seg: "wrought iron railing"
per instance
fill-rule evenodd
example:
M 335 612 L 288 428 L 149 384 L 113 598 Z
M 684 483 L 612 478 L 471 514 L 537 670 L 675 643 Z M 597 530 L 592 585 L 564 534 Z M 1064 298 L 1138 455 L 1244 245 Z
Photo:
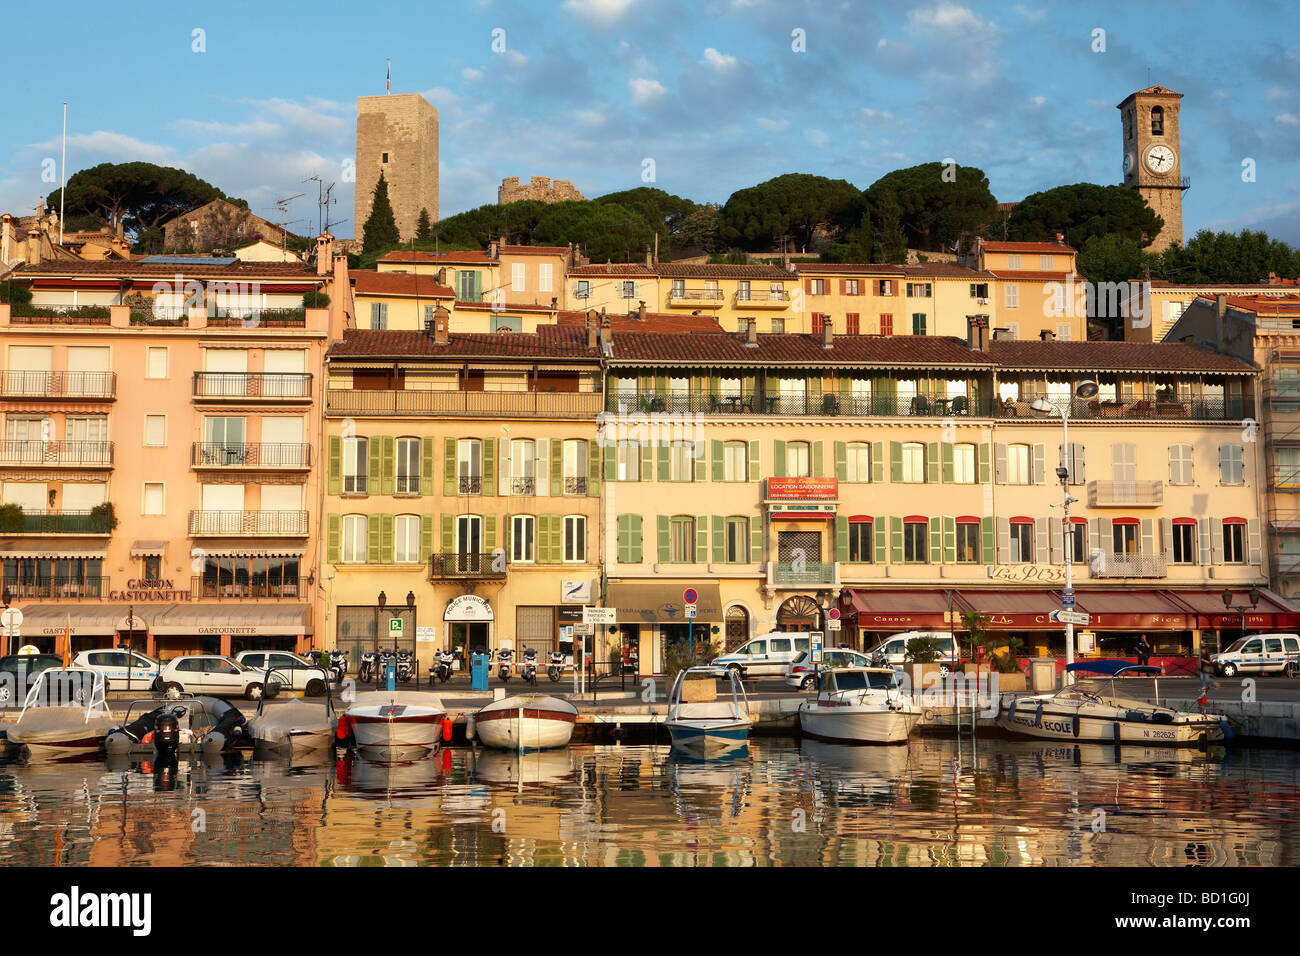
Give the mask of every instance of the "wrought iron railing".
M 533 477 L 516 477 L 510 479 L 510 495 L 531 496 L 536 494 L 536 479 Z
M 674 391 L 658 394 L 615 389 L 606 394 L 606 411 L 625 413 L 649 413 L 662 412 L 682 414 L 847 417 L 937 417 L 981 415 L 989 416 L 989 403 L 963 396 L 951 397 L 823 394 L 819 396 L 771 394 L 753 390 L 730 394 L 715 394 L 703 391 Z
M 786 561 L 775 563 L 772 569 L 773 583 L 779 585 L 805 586 L 834 584 L 836 579 L 836 567 L 834 563 L 826 562 L 802 562 Z
M 1072 400 L 1069 411 L 1071 420 L 1097 419 L 1227 421 L 1240 420 L 1246 415 L 1247 407 L 1242 400 L 1208 399 L 1129 399 L 1110 399 Z M 1055 412 L 1043 413 L 1032 408 L 1033 397 L 1026 396 L 1022 400 L 997 402 L 992 412 L 996 418 L 1048 419 L 1049 415 L 1055 417 Z
M 507 575 L 504 554 L 462 553 L 436 553 L 429 556 L 429 580 L 454 578 L 503 578 Z
M 56 576 L 26 580 L 20 578 L 15 580 L 5 579 L 2 587 L 11 593 L 11 597 L 20 599 L 59 598 L 102 598 L 110 589 L 109 577 L 105 576 Z
M 307 399 L 312 398 L 312 373 L 307 373 L 194 372 L 193 396 L 197 398 L 221 399 L 240 398 Z
M 478 495 L 482 493 L 482 476 L 478 475 L 458 477 L 458 493 L 462 495 Z
M 567 495 L 587 495 L 588 481 L 587 477 L 567 476 L 564 479 L 564 493 Z
M 111 372 L 67 371 L 55 372 L 43 371 L 9 370 L 0 373 L 0 389 L 5 397 L 75 398 L 80 399 L 112 399 L 115 395 L 116 374 Z
M 196 510 L 189 513 L 189 535 L 194 536 L 230 535 L 235 536 L 305 536 L 308 532 L 308 511 L 252 511 Z
M 247 581 L 243 582 L 223 581 L 205 577 L 200 574 L 191 577 L 191 593 L 194 599 L 235 600 L 240 599 L 277 598 L 299 599 L 305 595 L 305 580 L 297 577 L 289 577 L 280 582 L 262 581 Z
M 192 465 L 198 467 L 251 467 L 274 468 L 310 468 L 310 445 L 302 443 L 192 443 Z
M 85 510 L 48 510 L 32 511 L 22 510 L 15 513 L 0 511 L 0 534 L 85 534 L 98 535 L 111 533 L 112 520 L 108 513 Z
M 1089 507 L 1134 506 L 1157 506 L 1163 503 L 1163 480 L 1145 480 L 1143 481 L 1091 481 L 1087 483 Z
M 227 313 L 209 317 L 207 323 L 209 327 L 279 328 L 305 328 L 305 311 L 301 309 L 289 309 L 253 309 L 246 312 L 233 314 Z
M 0 442 L 0 464 L 11 466 L 29 465 L 34 466 L 108 466 L 113 465 L 114 443 L 106 441 L 59 441 L 5 440 Z

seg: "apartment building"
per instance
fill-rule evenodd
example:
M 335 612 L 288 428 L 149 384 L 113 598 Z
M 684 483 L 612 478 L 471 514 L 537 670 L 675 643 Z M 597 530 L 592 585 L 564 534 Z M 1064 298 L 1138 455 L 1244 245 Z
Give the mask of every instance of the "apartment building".
M 1185 310 L 1199 298 L 1222 295 L 1238 299 L 1259 299 L 1267 313 L 1271 302 L 1283 302 L 1300 294 L 1300 279 L 1288 280 L 1271 275 L 1258 283 L 1240 284 L 1220 284 L 1174 283 L 1163 280 L 1153 280 L 1148 283 L 1136 281 L 1127 284 L 1123 295 L 1118 298 L 1122 305 L 1110 312 L 1124 317 L 1123 337 L 1128 341 L 1151 342 L 1164 341 Z
M 395 250 L 380 257 L 375 266 L 380 273 L 404 273 L 435 276 L 439 284 L 453 288 L 457 303 L 480 303 L 496 307 L 509 306 L 565 307 L 565 277 L 574 264 L 573 246 L 528 246 L 490 242 L 486 250 L 437 252 L 405 250 Z

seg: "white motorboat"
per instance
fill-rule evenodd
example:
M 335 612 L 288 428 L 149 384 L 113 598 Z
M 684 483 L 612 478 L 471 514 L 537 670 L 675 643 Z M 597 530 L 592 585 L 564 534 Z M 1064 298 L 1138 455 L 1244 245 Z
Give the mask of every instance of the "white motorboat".
M 297 700 L 268 704 L 260 700 L 257 714 L 248 720 L 248 731 L 258 751 L 296 755 L 327 749 L 332 746 L 337 719 L 326 693 L 325 704 Z
M 475 714 L 476 736 L 487 746 L 501 749 L 523 751 L 567 746 L 575 728 L 578 711 L 570 702 L 557 697 L 535 694 L 505 697 L 484 707 Z
M 134 701 L 130 704 L 122 721 L 111 729 L 103 739 L 104 750 L 110 755 L 126 754 L 152 758 L 167 753 L 195 753 L 218 754 L 240 741 L 245 733 L 246 718 L 238 709 L 223 699 L 209 696 L 183 696 L 161 701 L 152 698 Z
M 381 759 L 404 759 L 426 755 L 440 747 L 446 715 L 437 696 L 413 691 L 378 691 L 359 694 L 342 719 L 346 724 L 346 728 L 359 750 L 372 752 Z
M 865 744 L 905 744 L 911 731 L 922 715 L 922 710 L 900 692 L 896 671 L 887 667 L 836 668 L 821 672 L 819 690 L 816 698 L 802 702 L 799 709 L 800 732 L 813 738 L 836 743 Z
M 1178 711 L 1159 705 L 1158 681 L 1154 686 L 1155 704 L 1115 693 L 1115 679 L 1129 677 L 1158 677 L 1163 673 L 1159 667 L 1135 665 L 1123 660 L 1080 662 L 1069 666 L 1067 670 L 1104 675 L 1110 677 L 1110 693 L 1098 679 L 1089 679 L 1064 687 L 1053 693 L 1020 697 L 1001 709 L 995 721 L 999 727 L 1018 736 L 1057 740 L 1172 746 L 1202 745 L 1221 741 L 1232 735 L 1225 717 L 1213 714 Z
M 26 696 L 24 706 L 17 721 L 7 732 L 7 742 L 18 747 L 25 747 L 34 755 L 57 755 L 98 750 L 115 721 L 105 702 L 105 682 L 102 673 L 86 668 L 53 668 L 40 672 Z
M 680 672 L 674 684 L 669 711 L 665 724 L 669 732 L 673 746 L 688 753 L 707 757 L 735 750 L 746 745 L 751 726 L 746 693 L 734 669 L 698 665 Z M 694 702 L 682 702 L 681 695 L 686 675 L 701 673 L 717 678 L 727 677 L 731 684 L 730 700 Z

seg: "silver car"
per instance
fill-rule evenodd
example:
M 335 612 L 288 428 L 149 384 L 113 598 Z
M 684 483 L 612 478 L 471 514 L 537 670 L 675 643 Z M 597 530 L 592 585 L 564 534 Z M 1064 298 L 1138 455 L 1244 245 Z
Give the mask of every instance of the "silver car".
M 789 665 L 784 679 L 787 684 L 800 690 L 816 689 L 816 669 L 824 671 L 830 668 L 857 667 L 870 666 L 870 658 L 866 655 L 852 650 L 840 648 L 823 651 L 821 665 L 815 665 L 810 661 L 810 651 L 801 652 Z

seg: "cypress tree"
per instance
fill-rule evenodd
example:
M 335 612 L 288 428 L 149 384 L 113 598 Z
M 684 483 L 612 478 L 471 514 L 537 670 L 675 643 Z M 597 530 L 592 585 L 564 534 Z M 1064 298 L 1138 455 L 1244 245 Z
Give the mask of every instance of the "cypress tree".
M 400 244 L 400 236 L 389 198 L 386 180 L 382 172 L 372 195 L 372 210 L 364 226 L 362 253 L 383 252 L 394 248 Z
M 422 208 L 418 218 L 415 238 L 418 240 L 426 240 L 431 238 L 432 233 L 430 217 L 427 208 Z

